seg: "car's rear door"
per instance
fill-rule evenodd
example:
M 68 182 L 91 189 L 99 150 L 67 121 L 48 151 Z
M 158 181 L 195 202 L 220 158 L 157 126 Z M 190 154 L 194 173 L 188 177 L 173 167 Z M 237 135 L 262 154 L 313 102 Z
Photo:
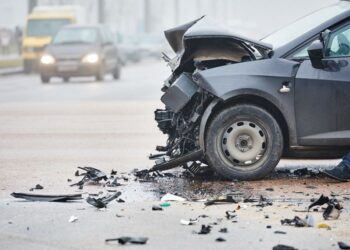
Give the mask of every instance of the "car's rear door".
M 350 145 L 350 117 L 349 113 L 350 109 L 350 24 L 345 24 L 333 31 L 327 45 L 326 61 L 329 66 L 324 69 L 316 69 L 312 67 L 310 60 L 307 59 L 302 62 L 297 73 L 295 83 L 295 106 L 298 140 L 298 145 L 313 146 L 339 146 Z

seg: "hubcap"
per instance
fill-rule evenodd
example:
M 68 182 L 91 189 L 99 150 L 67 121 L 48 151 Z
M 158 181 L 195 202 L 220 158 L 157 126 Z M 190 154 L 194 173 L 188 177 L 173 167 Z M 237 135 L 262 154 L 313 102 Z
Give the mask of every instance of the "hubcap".
M 235 165 L 244 166 L 248 166 L 253 164 L 259 160 L 264 154 L 266 150 L 266 138 L 264 130 L 260 126 L 253 122 L 247 121 L 238 121 L 229 126 L 225 131 L 223 135 L 221 144 L 223 152 L 226 158 L 231 161 Z

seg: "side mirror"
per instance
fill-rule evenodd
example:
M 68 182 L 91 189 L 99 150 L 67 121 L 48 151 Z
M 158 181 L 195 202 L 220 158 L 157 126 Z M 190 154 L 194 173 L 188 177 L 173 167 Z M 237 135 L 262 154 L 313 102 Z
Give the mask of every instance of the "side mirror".
M 310 45 L 308 49 L 308 53 L 312 66 L 317 69 L 323 69 L 324 67 L 322 60 L 324 58 L 323 54 L 324 50 L 324 46 L 322 42 L 320 40 L 316 40 Z

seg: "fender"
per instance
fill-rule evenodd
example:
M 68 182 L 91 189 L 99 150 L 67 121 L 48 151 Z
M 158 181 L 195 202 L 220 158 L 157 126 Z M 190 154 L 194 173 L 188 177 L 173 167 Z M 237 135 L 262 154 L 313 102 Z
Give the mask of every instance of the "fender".
M 293 146 L 297 145 L 297 137 L 294 106 L 294 80 L 299 64 L 299 63 L 283 59 L 269 59 L 263 60 L 229 65 L 202 71 L 195 74 L 195 78 L 198 85 L 216 97 L 209 105 L 203 114 L 200 126 L 199 142 L 201 149 L 205 151 L 205 132 L 208 120 L 219 103 L 227 103 L 237 98 L 246 96 L 253 97 L 262 98 L 275 106 L 282 114 L 287 124 L 289 133 L 289 146 Z M 288 93 L 281 93 L 280 90 L 284 85 L 291 89 Z

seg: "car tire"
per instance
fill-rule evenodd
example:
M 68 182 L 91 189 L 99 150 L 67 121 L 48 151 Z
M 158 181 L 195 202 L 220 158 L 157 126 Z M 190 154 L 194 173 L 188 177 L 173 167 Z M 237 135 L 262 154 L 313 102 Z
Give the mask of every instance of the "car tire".
M 262 108 L 253 105 L 243 104 L 229 107 L 217 113 L 211 121 L 207 130 L 205 140 L 206 158 L 210 166 L 225 178 L 232 180 L 234 179 L 243 180 L 254 180 L 263 178 L 275 168 L 281 157 L 283 149 L 283 136 L 280 127 L 272 115 Z
M 40 74 L 41 82 L 46 84 L 49 83 L 50 79 L 50 77 L 49 76 L 41 75 Z
M 67 77 L 63 77 L 63 81 L 65 82 L 69 82 L 69 79 L 71 78 Z
M 113 78 L 117 80 L 120 79 L 121 71 L 120 67 L 118 64 L 113 71 Z
M 101 65 L 98 71 L 98 72 L 95 77 L 96 81 L 103 81 L 104 79 L 104 69 L 102 65 Z

